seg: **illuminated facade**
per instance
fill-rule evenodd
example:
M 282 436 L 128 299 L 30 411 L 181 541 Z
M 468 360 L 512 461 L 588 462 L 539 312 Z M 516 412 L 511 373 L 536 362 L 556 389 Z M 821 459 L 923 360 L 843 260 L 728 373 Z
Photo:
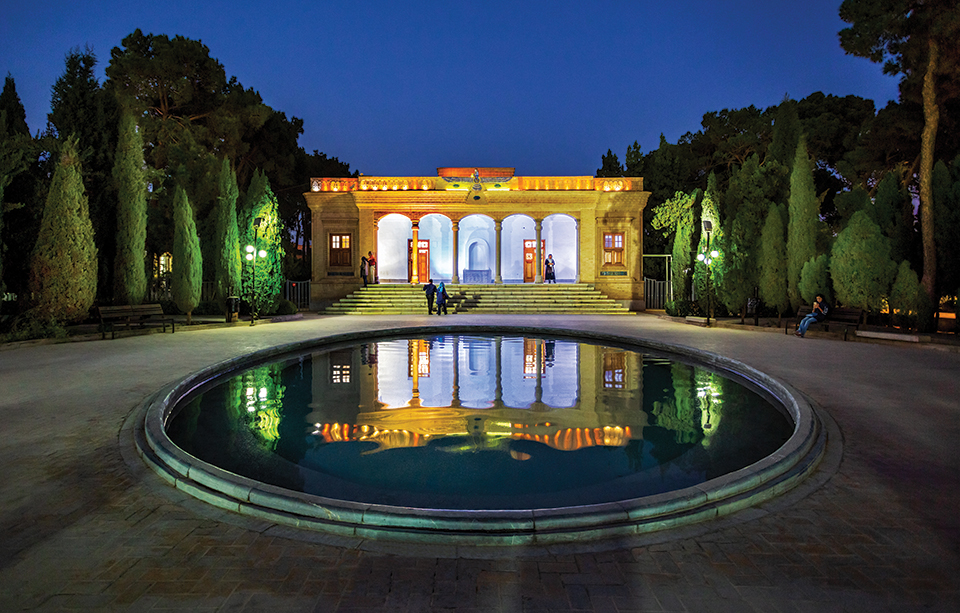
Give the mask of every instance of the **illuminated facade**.
M 644 309 L 642 258 L 642 214 L 650 192 L 643 191 L 642 177 L 599 178 L 586 176 L 517 177 L 513 168 L 438 168 L 437 176 L 399 177 L 314 178 L 305 197 L 312 214 L 313 259 L 310 308 L 322 308 L 362 287 L 359 271 L 361 257 L 372 251 L 377 257 L 377 275 L 381 283 L 424 283 L 428 278 L 449 283 L 543 283 L 545 258 L 552 253 L 558 282 L 587 282 L 635 311 Z

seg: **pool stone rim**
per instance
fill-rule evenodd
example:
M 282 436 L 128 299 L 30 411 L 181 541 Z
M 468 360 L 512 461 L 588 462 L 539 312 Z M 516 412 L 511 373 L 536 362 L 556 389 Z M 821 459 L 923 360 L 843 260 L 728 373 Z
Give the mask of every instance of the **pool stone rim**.
M 345 537 L 441 545 L 524 546 L 583 542 L 659 532 L 726 516 L 775 498 L 799 484 L 817 468 L 826 450 L 826 431 L 811 404 L 791 386 L 737 360 L 692 347 L 608 333 L 543 326 L 507 325 L 448 325 L 387 328 L 323 336 L 277 345 L 212 364 L 160 389 L 143 402 L 136 413 L 134 440 L 139 457 L 166 483 L 184 493 L 220 509 L 267 522 Z M 606 503 L 548 509 L 520 510 L 455 510 L 411 508 L 346 501 L 292 491 L 236 475 L 191 456 L 175 445 L 166 434 L 165 425 L 178 401 L 211 380 L 289 354 L 360 341 L 427 334 L 520 334 L 562 337 L 676 355 L 710 367 L 765 392 L 784 408 L 794 423 L 793 433 L 778 450 L 753 464 L 701 484 L 645 497 Z

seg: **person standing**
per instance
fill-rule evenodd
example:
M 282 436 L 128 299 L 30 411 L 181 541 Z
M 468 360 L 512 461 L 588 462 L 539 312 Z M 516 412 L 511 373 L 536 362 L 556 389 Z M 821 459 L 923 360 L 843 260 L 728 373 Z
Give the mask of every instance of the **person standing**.
M 433 279 L 429 279 L 428 284 L 425 284 L 422 289 L 425 293 L 428 310 L 428 314 L 432 314 L 434 305 L 434 301 L 437 291 L 437 287 L 433 283 Z
M 817 294 L 814 304 L 812 312 L 803 318 L 797 328 L 795 335 L 803 339 L 808 328 L 812 323 L 824 321 L 828 315 L 830 308 L 829 304 L 825 300 L 822 294 Z
M 372 279 L 372 283 L 376 284 L 379 282 L 378 278 L 377 261 L 372 251 L 368 252 L 368 276 Z
M 362 277 L 365 288 L 368 284 L 368 268 L 369 262 L 368 257 L 364 256 L 361 258 L 360 269 L 360 276 Z
M 553 258 L 552 254 L 548 254 L 548 256 L 544 264 L 545 265 L 545 269 L 544 280 L 546 284 L 551 282 L 556 283 L 555 272 L 555 262 Z
M 441 281 L 436 291 L 436 307 L 438 316 L 442 314 L 448 314 L 447 309 L 448 295 L 446 291 L 444 283 Z

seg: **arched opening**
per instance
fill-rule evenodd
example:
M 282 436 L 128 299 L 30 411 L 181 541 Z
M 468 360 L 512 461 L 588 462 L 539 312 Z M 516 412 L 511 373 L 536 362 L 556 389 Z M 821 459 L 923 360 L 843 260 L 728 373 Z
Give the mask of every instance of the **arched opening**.
M 496 234 L 493 219 L 485 215 L 475 214 L 462 218 L 459 223 L 458 243 L 459 249 L 458 260 L 460 268 L 459 274 L 461 282 L 467 284 L 485 284 L 493 282 L 495 263 L 495 257 L 494 246 L 496 242 Z
M 542 224 L 541 236 L 545 244 L 545 256 L 552 254 L 555 261 L 555 276 L 557 282 L 576 282 L 579 277 L 578 263 L 579 259 L 579 248 L 578 225 L 576 219 L 566 214 L 553 214 L 545 218 Z
M 524 241 L 535 241 L 536 237 L 535 221 L 529 215 L 516 214 L 508 217 L 503 221 L 501 236 L 501 274 L 504 283 L 524 283 L 524 271 L 525 251 Z
M 412 221 L 404 215 L 393 213 L 381 218 L 378 225 L 377 244 L 378 253 L 376 253 L 377 265 L 377 275 L 381 283 L 407 283 L 407 265 L 408 241 L 412 236 Z

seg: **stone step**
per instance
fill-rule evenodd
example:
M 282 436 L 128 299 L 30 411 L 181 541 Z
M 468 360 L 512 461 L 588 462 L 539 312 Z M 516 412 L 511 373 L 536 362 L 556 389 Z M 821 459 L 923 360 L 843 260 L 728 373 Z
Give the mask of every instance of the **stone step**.
M 633 314 L 618 302 L 607 297 L 590 284 L 571 284 L 475 285 L 449 284 L 445 286 L 450 297 L 448 307 L 451 313 L 520 314 L 524 313 Z M 422 285 L 392 284 L 378 284 L 362 288 L 324 310 L 328 314 L 425 314 L 425 303 Z

